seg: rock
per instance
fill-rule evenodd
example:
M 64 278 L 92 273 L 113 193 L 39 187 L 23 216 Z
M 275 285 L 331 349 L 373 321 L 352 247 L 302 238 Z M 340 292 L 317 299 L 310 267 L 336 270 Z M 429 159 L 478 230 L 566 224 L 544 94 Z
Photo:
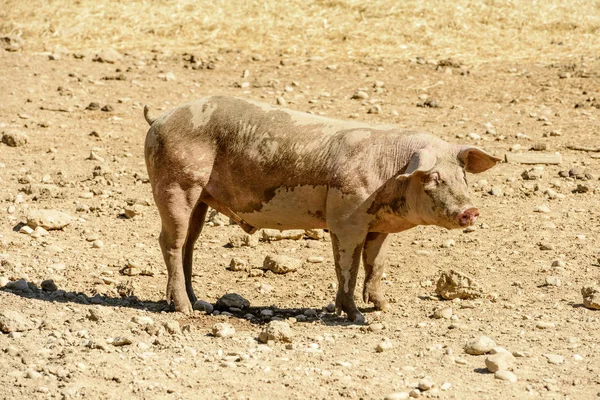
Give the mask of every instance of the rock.
M 564 357 L 560 355 L 556 354 L 552 354 L 548 353 L 549 354 L 543 354 L 543 355 L 548 361 L 548 363 L 556 365 L 559 365 L 564 363 Z
M 116 50 L 112 48 L 108 48 L 100 51 L 92 60 L 92 61 L 104 63 L 108 63 L 112 64 L 122 59 L 122 55 Z
M 368 109 L 367 113 L 370 114 L 380 114 L 382 111 L 382 109 L 381 105 L 377 104 L 374 105 Z
M 32 210 L 27 215 L 27 225 L 33 228 L 40 226 L 47 230 L 60 230 L 67 226 L 73 221 L 73 217 L 63 212 L 52 210 Z
M 259 293 L 264 294 L 270 293 L 273 289 L 273 286 L 270 285 L 266 283 L 260 283 L 257 288 L 259 292 Z
M 441 246 L 443 248 L 450 248 L 455 246 L 456 244 L 455 240 L 453 239 L 449 239 L 445 241 L 444 241 Z
M 536 328 L 541 329 L 548 329 L 555 328 L 555 324 L 551 322 L 542 321 L 538 321 L 536 324 Z
M 205 301 L 201 300 L 197 300 L 193 305 L 193 309 L 199 311 L 203 311 L 207 313 L 207 314 L 211 314 L 214 310 L 214 309 L 213 305 Z
M 10 281 L 7 277 L 3 276 L 0 276 L 0 288 L 2 288 L 6 286 Z
M 227 323 L 217 323 L 213 325 L 212 330 L 212 334 L 216 337 L 221 337 L 223 338 L 230 337 L 234 336 L 235 332 L 235 329 L 231 324 Z
M 544 168 L 540 166 L 524 171 L 521 176 L 525 180 L 538 180 L 542 178 L 544 172 Z
M 25 42 L 21 37 L 12 35 L 8 35 L 0 37 L 0 46 L 5 50 L 10 52 L 14 52 L 18 51 L 22 49 Z
M 513 363 L 515 358 L 513 355 L 507 352 L 499 352 L 486 357 L 485 364 L 488 370 L 493 373 L 502 370 L 507 370 L 511 369 Z
M 54 281 L 52 279 L 48 279 L 41 282 L 41 289 L 48 292 L 53 292 L 57 290 L 58 290 L 58 288 Z
M 318 256 L 309 256 L 306 261 L 309 263 L 320 263 L 324 262 L 324 257 Z
M 97 306 L 88 309 L 85 317 L 91 321 L 101 323 L 101 322 L 105 322 L 110 318 L 108 318 L 111 312 L 111 310 L 105 307 Z
M 542 204 L 535 207 L 533 211 L 535 212 L 542 213 L 549 213 L 551 212 L 550 208 L 546 205 Z
M 100 103 L 92 101 L 93 102 L 90 102 L 86 108 L 86 110 L 93 111 L 99 110 L 100 108 Z
M 244 298 L 240 295 L 236 293 L 230 293 L 223 296 L 217 300 L 216 304 L 216 308 L 220 310 L 227 310 L 233 307 L 233 308 L 244 309 L 249 307 L 250 305 L 249 301 Z
M 29 286 L 26 280 L 22 279 L 18 279 L 20 280 L 12 281 L 8 282 L 5 287 L 12 290 L 19 291 L 24 291 L 29 289 Z
M 434 318 L 439 319 L 449 319 L 453 316 L 453 311 L 451 307 L 446 307 L 439 309 L 435 310 L 433 314 Z
M 33 195 L 37 197 L 56 197 L 61 195 L 62 191 L 59 187 L 53 184 L 39 183 L 32 183 L 26 187 L 23 191 L 29 195 Z
M 247 271 L 248 269 L 248 263 L 246 260 L 239 258 L 235 257 L 231 259 L 230 264 L 227 268 L 227 270 L 234 271 Z
M 244 233 L 237 233 L 239 234 L 232 235 L 229 240 L 229 243 L 232 247 L 237 248 L 244 246 L 252 247 L 256 247 L 258 244 L 258 235 L 251 235 Z
M 548 286 L 557 286 L 555 287 L 561 286 L 562 282 L 561 282 L 560 278 L 559 278 L 555 276 L 547 276 L 545 279 L 545 285 Z
M 351 98 L 353 99 L 362 100 L 366 100 L 370 97 L 369 96 L 366 92 L 361 90 L 357 90 L 352 96 Z
M 322 240 L 325 238 L 325 234 L 324 230 L 320 229 L 309 229 L 304 231 L 304 233 L 308 238 L 316 240 Z
M 0 331 L 5 333 L 18 332 L 22 332 L 34 329 L 34 323 L 21 313 L 16 311 L 5 310 L 0 312 Z
M 31 369 L 27 369 L 25 373 L 25 378 L 30 379 L 38 379 L 42 377 L 42 374 L 33 369 L 29 368 Z
M 137 315 L 133 317 L 132 317 L 131 321 L 136 324 L 144 326 L 145 325 L 152 325 L 154 322 L 152 318 L 148 316 L 142 315 Z
M 261 277 L 265 275 L 265 271 L 261 270 L 263 269 L 258 269 L 254 268 L 252 270 L 251 268 L 248 274 L 249 277 Z
M 264 259 L 262 270 L 269 270 L 277 274 L 283 274 L 295 271 L 302 266 L 302 260 L 283 255 L 277 255 L 273 256 L 266 256 L 265 261 Z
M 464 349 L 467 354 L 476 355 L 480 355 L 488 353 L 495 347 L 496 347 L 496 343 L 490 338 L 486 336 L 480 336 L 471 340 L 465 345 Z
M 420 380 L 418 384 L 418 389 L 420 389 L 422 391 L 427 391 L 431 389 L 435 386 L 434 382 L 427 378 L 424 378 Z
M 465 299 L 471 299 L 479 297 L 482 295 L 483 291 L 480 285 L 471 278 L 459 272 L 452 270 L 445 272 L 443 272 L 437 282 L 436 289 L 436 293 L 445 299 L 451 300 L 456 298 Z
M 513 372 L 505 370 L 500 370 L 495 372 L 495 378 L 513 383 L 516 383 L 518 379 L 517 378 L 517 377 Z
M 383 352 L 385 351 L 393 348 L 393 343 L 388 339 L 383 339 L 376 347 L 376 351 L 379 352 Z
M 262 343 L 266 343 L 270 340 L 276 341 L 280 342 L 291 343 L 294 335 L 288 323 L 283 321 L 274 320 L 265 325 L 262 330 L 258 337 L 258 341 Z
M 303 238 L 305 230 L 287 230 L 281 231 L 274 229 L 262 229 L 262 240 L 267 242 L 283 240 L 299 240 Z
M 98 239 L 99 240 L 94 240 L 92 243 L 92 248 L 97 248 L 99 249 L 104 247 L 104 243 L 103 241 Z
M 581 292 L 583 299 L 583 303 L 586 308 L 591 309 L 600 310 L 600 287 L 596 286 L 589 286 L 585 287 L 582 287 Z
M 122 336 L 118 336 L 113 339 L 112 344 L 113 346 L 118 347 L 129 345 L 133 343 L 133 342 L 130 338 Z
M 206 222 L 211 223 L 215 226 L 226 226 L 230 225 L 230 218 L 224 215 L 213 209 L 210 209 Z
M 145 208 L 143 205 L 139 204 L 133 204 L 133 205 L 125 207 L 124 210 L 124 216 L 128 219 L 130 219 L 142 214 Z
M 409 399 L 410 396 L 409 393 L 403 392 L 395 392 L 390 394 L 389 394 L 384 397 L 384 400 L 405 400 Z
M 17 131 L 10 131 L 8 132 L 4 132 L 1 139 L 2 143 L 3 143 L 10 147 L 18 147 L 23 146 L 28 143 L 29 139 L 28 135 L 24 133 Z
M 163 323 L 163 325 L 168 333 L 172 335 L 176 335 L 181 334 L 181 327 L 178 321 L 174 320 L 170 320 Z
M 284 97 L 280 96 L 279 95 L 276 99 L 277 106 L 278 105 L 284 107 L 288 106 L 287 105 L 287 102 Z

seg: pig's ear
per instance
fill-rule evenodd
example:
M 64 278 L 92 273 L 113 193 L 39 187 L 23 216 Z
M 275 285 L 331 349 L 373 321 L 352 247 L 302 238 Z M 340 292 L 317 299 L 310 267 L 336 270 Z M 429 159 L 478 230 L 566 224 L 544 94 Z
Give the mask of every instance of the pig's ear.
M 423 148 L 415 152 L 410 159 L 404 172 L 396 177 L 397 179 L 402 180 L 412 177 L 415 173 L 431 171 L 435 165 L 437 161 L 437 157 L 431 150 L 427 148 Z
M 494 156 L 477 147 L 463 146 L 458 153 L 458 158 L 466 171 L 472 173 L 481 173 L 495 166 L 501 159 Z

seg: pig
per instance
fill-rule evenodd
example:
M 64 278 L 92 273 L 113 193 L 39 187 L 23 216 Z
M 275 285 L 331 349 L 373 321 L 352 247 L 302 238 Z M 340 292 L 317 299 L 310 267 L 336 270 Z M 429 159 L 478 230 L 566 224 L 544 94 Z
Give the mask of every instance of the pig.
M 330 233 L 338 287 L 334 305 L 339 316 L 343 311 L 349 320 L 359 324 L 365 321 L 355 302 L 354 294 L 361 257 L 364 267 L 363 301 L 372 303 L 377 310 L 388 310 L 391 306 L 382 294 L 381 285 L 385 256 L 391 234 L 422 225 L 435 225 L 449 229 L 471 226 L 478 219 L 479 211 L 469 199 L 466 173 L 480 173 L 494 166 L 500 159 L 475 146 L 451 144 L 434 136 L 389 125 L 378 125 L 332 119 L 277 107 L 254 101 L 222 96 L 201 98 L 175 108 L 155 118 L 145 106 L 144 116 L 150 126 L 145 141 L 145 160 L 154 198 L 162 223 L 159 242 L 168 272 L 166 296 L 177 311 L 190 313 L 196 298 L 192 285 L 192 264 L 194 244 L 201 233 L 209 206 L 229 217 L 250 234 L 261 228 L 280 229 L 327 229 Z

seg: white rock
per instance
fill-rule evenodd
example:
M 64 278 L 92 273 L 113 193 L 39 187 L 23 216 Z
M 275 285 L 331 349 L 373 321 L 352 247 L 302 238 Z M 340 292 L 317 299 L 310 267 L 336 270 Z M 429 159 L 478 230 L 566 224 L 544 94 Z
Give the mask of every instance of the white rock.
M 153 320 L 151 317 L 142 315 L 133 316 L 131 321 L 139 325 L 149 325 L 153 324 Z
M 513 383 L 517 382 L 517 377 L 513 372 L 505 370 L 500 370 L 496 372 L 495 373 L 495 378 Z
M 436 385 L 431 380 L 427 378 L 424 378 L 420 380 L 418 384 L 418 388 L 422 391 L 427 391 L 434 387 Z
M 276 255 L 272 256 L 266 256 L 263 263 L 262 270 L 269 270 L 277 274 L 283 274 L 295 271 L 302 266 L 302 260 L 287 256 L 283 255 Z
M 513 355 L 507 352 L 501 352 L 499 353 L 493 354 L 487 357 L 485 361 L 486 368 L 491 372 L 496 372 L 502 370 L 510 370 L 515 359 Z
M 550 213 L 551 211 L 547 205 L 545 205 L 541 204 L 543 205 L 536 206 L 533 211 L 535 212 L 542 213 Z
M 486 336 L 480 336 L 474 339 L 473 339 L 466 344 L 464 349 L 467 354 L 476 355 L 480 355 L 488 353 L 495 347 L 496 347 L 496 343 L 490 338 Z
M 31 210 L 27 216 L 27 225 L 32 228 L 36 228 L 39 226 L 47 230 L 57 230 L 62 229 L 67 226 L 73 221 L 73 217 L 65 213 L 54 210 Z
M 385 351 L 393 348 L 393 346 L 392 342 L 387 339 L 386 339 L 382 341 L 376 346 L 376 351 L 379 352 L 383 352 Z
M 227 323 L 218 323 L 213 325 L 212 330 L 212 334 L 216 337 L 221 337 L 225 338 L 228 337 L 232 337 L 235 333 L 235 329 L 231 324 Z
M 271 321 L 264 326 L 262 331 L 258 337 L 259 342 L 266 343 L 270 340 L 278 341 L 282 342 L 291 343 L 294 335 L 288 323 L 284 321 Z
M 453 309 L 450 307 L 446 307 L 439 309 L 435 310 L 433 314 L 434 318 L 439 319 L 449 319 L 452 317 L 453 313 Z
M 409 393 L 403 392 L 395 392 L 390 394 L 389 394 L 384 397 L 384 400 L 404 400 L 409 399 L 410 396 Z
M 560 355 L 548 353 L 549 354 L 543 354 L 543 355 L 548 361 L 548 363 L 556 365 L 559 365 L 564 363 L 564 357 Z

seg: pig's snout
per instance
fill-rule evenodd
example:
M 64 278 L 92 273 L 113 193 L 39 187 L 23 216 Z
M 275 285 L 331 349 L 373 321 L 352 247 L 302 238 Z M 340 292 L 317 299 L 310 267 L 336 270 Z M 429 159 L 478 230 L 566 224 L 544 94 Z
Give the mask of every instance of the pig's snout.
M 479 216 L 479 210 L 476 208 L 470 208 L 465 210 L 458 215 L 458 220 L 459 224 L 461 227 L 473 225 L 476 221 L 478 216 Z

